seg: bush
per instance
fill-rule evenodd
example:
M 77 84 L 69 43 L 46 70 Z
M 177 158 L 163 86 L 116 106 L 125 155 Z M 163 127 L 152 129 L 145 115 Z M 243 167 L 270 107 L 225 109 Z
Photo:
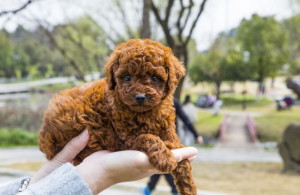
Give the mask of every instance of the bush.
M 36 133 L 30 133 L 30 132 L 18 129 L 6 130 L 8 129 L 0 129 L 0 146 L 21 146 L 38 145 L 38 134 Z
M 13 102 L 9 104 L 16 104 L 14 105 L 10 105 L 5 107 L 0 110 L 0 127 L 7 129 L 23 129 L 27 130 L 31 132 L 38 132 L 40 129 L 42 125 L 44 114 L 46 108 L 37 107 L 39 108 L 35 110 L 34 110 L 30 108 L 29 103 L 27 102 L 23 104 L 19 105 L 18 102 Z

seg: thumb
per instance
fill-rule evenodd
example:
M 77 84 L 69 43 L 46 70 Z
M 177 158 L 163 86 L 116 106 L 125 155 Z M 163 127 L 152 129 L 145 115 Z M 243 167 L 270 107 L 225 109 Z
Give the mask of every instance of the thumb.
M 63 150 L 58 153 L 51 161 L 54 163 L 61 164 L 59 165 L 66 163 L 66 162 L 70 162 L 75 158 L 77 154 L 85 148 L 88 142 L 90 136 L 88 130 L 84 130 L 83 132 L 71 140 L 63 149 Z
M 48 175 L 63 164 L 72 161 L 80 151 L 84 149 L 88 142 L 89 138 L 89 134 L 88 130 L 84 130 L 81 134 L 74 138 L 64 147 L 62 151 L 57 154 L 54 158 L 46 163 L 32 178 L 30 182 L 30 185 L 35 183 L 46 177 Z

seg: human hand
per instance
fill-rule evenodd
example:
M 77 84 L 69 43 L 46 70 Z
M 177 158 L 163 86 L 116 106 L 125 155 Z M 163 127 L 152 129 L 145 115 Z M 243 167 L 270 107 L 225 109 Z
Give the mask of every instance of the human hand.
M 203 137 L 202 136 L 198 136 L 197 139 L 197 143 L 200 145 L 204 144 L 203 143 Z
M 46 163 L 31 179 L 29 185 L 36 183 L 44 178 L 50 174 L 56 169 L 60 167 L 62 165 L 68 162 L 72 162 L 73 160 L 80 151 L 84 149 L 88 142 L 90 136 L 87 130 L 85 130 L 80 134 L 76 137 L 75 137 L 64 147 L 62 151 L 57 154 L 53 159 L 47 162 Z
M 105 189 L 117 183 L 138 180 L 159 173 L 148 160 L 148 156 L 142 152 L 130 150 L 115 152 L 102 151 L 96 152 L 85 159 L 81 164 L 76 167 L 81 176 L 82 176 L 94 194 L 98 194 Z M 196 148 L 192 147 L 189 147 L 173 150 L 172 151 L 175 158 L 178 162 L 184 159 L 189 159 L 189 161 L 195 160 L 197 152 L 198 152 Z

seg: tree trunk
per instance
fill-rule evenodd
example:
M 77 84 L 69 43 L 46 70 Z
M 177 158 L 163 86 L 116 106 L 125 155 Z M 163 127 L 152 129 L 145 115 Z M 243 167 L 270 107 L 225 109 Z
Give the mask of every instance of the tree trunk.
M 151 34 L 150 27 L 150 16 L 149 18 L 151 7 L 151 1 L 149 0 L 143 0 L 143 17 L 142 21 L 141 38 L 143 39 L 150 38 Z
M 221 82 L 217 82 L 215 83 L 216 85 L 216 95 L 217 99 L 219 99 L 220 93 Z
M 183 61 L 184 65 L 186 69 L 186 70 L 187 71 L 188 66 L 188 53 L 187 46 L 185 45 L 180 45 L 176 47 L 175 51 L 175 55 L 179 60 Z M 182 90 L 185 77 L 184 75 L 179 82 L 175 92 L 173 96 L 177 98 L 180 99 L 181 92 Z M 182 60 L 181 58 L 182 55 Z M 187 74 L 187 72 L 186 71 L 186 74 Z
M 174 93 L 174 97 L 180 100 L 180 97 L 182 89 L 185 76 L 183 77 L 182 77 L 178 84 L 176 89 Z

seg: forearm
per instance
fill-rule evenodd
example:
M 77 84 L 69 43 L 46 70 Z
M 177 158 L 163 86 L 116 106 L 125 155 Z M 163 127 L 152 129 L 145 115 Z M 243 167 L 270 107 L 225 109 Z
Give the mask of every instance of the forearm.
M 51 174 L 40 181 L 34 184 L 30 185 L 29 186 L 24 192 L 20 193 L 20 195 L 27 195 L 46 194 L 50 194 L 73 195 L 91 195 L 92 193 L 88 186 L 81 176 L 79 174 L 77 170 L 72 164 L 68 163 L 66 163 L 51 173 Z
M 21 182 L 24 178 L 19 178 L 21 179 L 18 179 L 8 182 L 0 184 L 0 194 L 11 195 L 16 195 L 18 192 L 18 190 L 20 186 Z

